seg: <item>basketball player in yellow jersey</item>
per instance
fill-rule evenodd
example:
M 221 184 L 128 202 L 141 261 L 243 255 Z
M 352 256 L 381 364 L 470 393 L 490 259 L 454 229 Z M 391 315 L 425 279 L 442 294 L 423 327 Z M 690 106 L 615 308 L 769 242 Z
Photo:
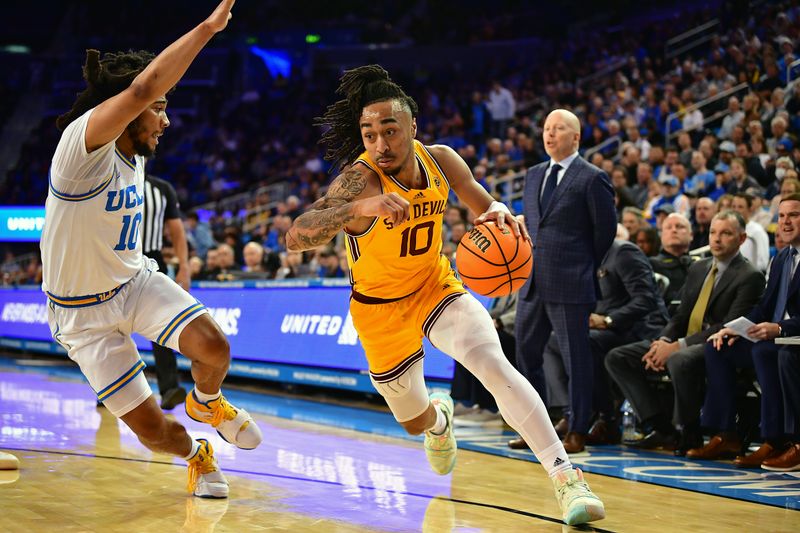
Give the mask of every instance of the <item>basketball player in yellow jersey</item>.
M 495 202 L 474 179 L 466 163 L 448 146 L 425 146 L 415 140 L 417 105 L 378 65 L 370 65 L 345 72 L 337 93 L 345 97 L 331 106 L 316 123 L 329 128 L 321 139 L 329 147 L 326 156 L 342 169 L 321 199 L 296 220 L 286 236 L 287 248 L 297 252 L 326 244 L 341 230 L 345 231 L 352 282 L 351 315 L 366 353 L 372 382 L 386 401 L 397 421 L 412 435 L 425 434 L 425 450 L 434 472 L 447 475 L 455 465 L 457 447 L 452 427 L 453 402 L 446 393 L 427 394 L 423 373 L 422 336 L 427 336 L 432 344 L 464 365 L 493 394 L 505 420 L 524 437 L 552 479 L 566 524 L 580 524 L 605 517 L 603 503 L 592 493 L 579 470 L 574 469 L 552 425 L 543 402 L 531 385 L 504 357 L 493 322 L 485 308 L 464 289 L 441 254 L 441 229 L 445 203 L 451 188 L 474 213 L 482 213 L 475 222 L 495 220 L 500 227 L 509 224 L 517 238 L 529 239 L 526 228 L 501 203 Z

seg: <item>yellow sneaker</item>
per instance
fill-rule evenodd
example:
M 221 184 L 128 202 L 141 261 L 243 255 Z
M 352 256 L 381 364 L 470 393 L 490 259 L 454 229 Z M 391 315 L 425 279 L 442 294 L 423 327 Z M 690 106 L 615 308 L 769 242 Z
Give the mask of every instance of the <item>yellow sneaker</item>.
M 212 447 L 206 439 L 196 439 L 200 446 L 197 452 L 192 458 L 188 460 L 188 491 L 196 496 L 204 498 L 227 498 L 229 490 L 227 481 L 217 464 Z
M 456 460 L 457 445 L 453 430 L 452 419 L 453 421 L 453 402 L 449 395 L 445 393 L 433 393 L 431 396 L 431 402 L 440 407 L 446 419 L 446 429 L 443 434 L 437 435 L 430 432 L 425 433 L 424 447 L 429 463 L 436 474 L 445 475 L 449 473 L 453 470 Z
M 586 482 L 580 469 L 574 469 L 564 472 L 560 472 L 552 478 L 558 502 L 562 512 L 563 521 L 568 525 L 576 525 L 602 519 L 606 516 L 603 503 L 591 490 Z
M 199 402 L 194 390 L 186 397 L 185 404 L 186 414 L 195 421 L 212 425 L 223 439 L 242 449 L 255 449 L 262 440 L 261 431 L 250 415 L 243 409 L 237 408 L 228 402 L 222 394 L 218 399 L 205 403 Z

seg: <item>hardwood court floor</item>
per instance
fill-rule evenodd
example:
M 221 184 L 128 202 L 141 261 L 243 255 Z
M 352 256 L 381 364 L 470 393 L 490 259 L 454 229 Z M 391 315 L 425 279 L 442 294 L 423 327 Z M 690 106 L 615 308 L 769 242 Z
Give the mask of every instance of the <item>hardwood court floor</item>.
M 456 470 L 449 476 L 437 476 L 429 470 L 420 442 L 381 435 L 384 430 L 377 425 L 372 434 L 345 428 L 371 421 L 373 413 L 366 411 L 334 427 L 310 423 L 316 415 L 305 407 L 309 402 L 288 402 L 264 395 L 257 402 L 264 414 L 255 414 L 266 439 L 256 451 L 241 451 L 225 443 L 208 427 L 190 421 L 178 408 L 173 413 L 196 436 L 209 437 L 231 485 L 230 500 L 202 500 L 185 494 L 186 469 L 180 460 L 148 452 L 128 429 L 103 409 L 97 409 L 90 388 L 83 382 L 36 373 L 0 372 L 0 449 L 15 453 L 21 459 L 21 471 L 0 473 L 0 532 L 132 532 L 383 531 L 564 531 L 551 484 L 538 464 L 459 449 Z M 587 479 L 606 504 L 608 518 L 592 525 L 598 531 L 799 531 L 800 512 L 588 473 Z M 251 401 L 247 410 L 256 411 Z

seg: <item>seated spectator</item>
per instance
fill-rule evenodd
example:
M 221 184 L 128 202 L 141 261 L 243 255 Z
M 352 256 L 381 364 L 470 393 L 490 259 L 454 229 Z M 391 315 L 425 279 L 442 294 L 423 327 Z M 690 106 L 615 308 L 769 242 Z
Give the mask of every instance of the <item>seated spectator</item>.
M 229 280 L 234 278 L 236 272 L 242 270 L 235 261 L 233 246 L 227 243 L 218 244 L 216 251 L 217 253 L 216 258 L 217 268 L 216 279 L 220 281 Z
M 263 244 L 266 249 L 275 252 L 280 252 L 285 251 L 285 235 L 292 223 L 292 219 L 289 215 L 283 214 L 276 214 L 273 219 L 268 233 Z
M 731 179 L 726 188 L 727 193 L 736 195 L 738 193 L 743 192 L 760 195 L 764 192 L 761 185 L 752 177 L 747 174 L 745 161 L 740 158 L 734 158 L 731 163 L 730 170 Z
M 733 127 L 741 123 L 744 118 L 744 114 L 741 110 L 741 106 L 739 100 L 736 96 L 733 96 L 728 99 L 728 114 L 723 118 L 722 125 L 717 134 L 720 139 L 730 139 Z
M 779 360 L 786 358 L 795 348 L 775 344 L 774 338 L 800 335 L 800 285 L 791 282 L 797 266 L 800 244 L 800 195 L 789 195 L 780 202 L 778 230 L 788 245 L 776 258 L 771 267 L 767 288 L 760 299 L 745 315 L 754 325 L 746 332 L 755 342 L 740 337 L 731 328 L 723 328 L 710 337 L 705 349 L 705 363 L 708 370 L 708 387 L 702 412 L 703 425 L 717 432 L 706 445 L 689 450 L 687 457 L 695 459 L 715 459 L 736 454 L 735 465 L 745 468 L 758 468 L 766 461 L 781 456 L 790 444 L 785 432 L 784 399 L 788 391 L 783 390 L 779 375 Z M 761 409 L 760 426 L 763 443 L 756 452 L 737 456 L 743 449 L 741 438 L 736 432 L 736 393 L 734 368 L 754 368 L 761 391 Z M 797 390 L 797 383 L 790 383 L 791 395 Z
M 585 439 L 588 444 L 614 444 L 620 440 L 619 426 L 604 363 L 605 355 L 613 348 L 641 340 L 653 338 L 667 323 L 667 312 L 655 282 L 652 268 L 641 250 L 629 242 L 616 239 L 598 269 L 598 280 L 601 296 L 589 318 L 590 342 L 595 365 L 594 391 L 584 391 L 591 396 L 596 419 Z M 556 397 L 568 397 L 569 365 L 562 357 L 554 334 L 546 346 L 544 357 L 544 367 L 549 398 Z M 564 412 L 564 418 L 569 419 L 572 410 L 568 405 Z M 560 385 L 563 390 L 550 394 Z
M 672 213 L 665 218 L 661 234 L 661 252 L 649 260 L 654 271 L 665 276 L 669 279 L 669 286 L 664 295 L 664 301 L 668 305 L 679 298 L 679 294 L 684 285 L 692 260 L 688 253 L 692 238 L 691 224 L 687 218 L 677 213 Z
M 339 256 L 332 248 L 326 247 L 318 252 L 319 269 L 316 275 L 321 278 L 339 278 L 344 277 L 344 272 L 339 264 Z
M 451 242 L 457 246 L 460 242 L 462 238 L 467 232 L 467 227 L 466 222 L 460 221 L 454 223 L 450 231 L 450 237 L 449 242 Z
M 632 195 L 631 189 L 627 185 L 627 180 L 625 168 L 618 165 L 612 169 L 610 176 L 612 184 L 614 188 L 616 196 L 616 201 L 618 210 L 625 209 L 623 208 L 636 205 Z
M 734 196 L 726 193 L 717 199 L 716 203 L 717 209 L 718 214 L 723 211 L 732 209 L 732 205 Z
M 634 205 L 641 209 L 644 207 L 648 199 L 649 191 L 653 177 L 652 168 L 650 164 L 646 162 L 642 162 L 637 165 L 636 174 L 636 182 L 633 186 L 629 188 L 629 194 L 634 203 Z
M 204 266 L 204 261 L 195 255 L 189 258 L 190 275 L 191 279 L 202 279 L 202 274 Z
M 276 279 L 283 279 L 306 278 L 313 277 L 311 264 L 305 261 L 305 256 L 304 252 L 287 251 L 287 252 L 280 252 L 281 266 L 276 275 Z
M 645 227 L 639 230 L 638 230 L 634 237 L 633 241 L 648 258 L 656 255 L 660 252 L 660 240 L 658 232 L 655 227 Z
M 197 279 L 202 280 L 216 281 L 220 272 L 219 261 L 219 252 L 217 248 L 212 248 L 207 251 L 204 269 L 203 270 Z
M 643 228 L 648 226 L 648 225 L 644 218 L 644 215 L 641 209 L 634 207 L 625 207 L 622 211 L 621 223 L 628 231 L 631 240 L 633 239 L 638 231 Z
M 706 197 L 702 197 L 696 200 L 694 211 L 694 224 L 692 230 L 693 237 L 689 249 L 694 250 L 702 247 L 708 245 L 708 239 L 711 221 L 716 212 L 716 206 L 712 199 Z
M 269 279 L 274 277 L 277 270 L 280 266 L 280 260 L 278 254 L 273 252 L 268 254 L 263 246 L 257 242 L 251 241 L 245 245 L 243 249 L 244 265 L 241 271 L 249 275 L 239 277 Z
M 699 196 L 704 194 L 706 190 L 714 186 L 715 182 L 714 173 L 706 167 L 707 160 L 701 151 L 698 150 L 693 152 L 691 161 L 692 173 L 691 177 L 683 183 L 683 192 L 692 193 Z
M 653 166 L 653 179 L 659 180 L 663 177 L 673 176 L 671 169 L 673 165 L 679 161 L 678 152 L 678 148 L 671 147 L 667 149 L 663 165 L 656 167 L 654 162 L 650 162 Z
M 776 196 L 781 187 L 781 184 L 790 171 L 795 171 L 795 164 L 791 157 L 786 156 L 777 158 L 774 169 L 775 180 L 772 181 L 767 189 L 765 196 L 768 199 Z
M 765 272 L 769 258 L 769 239 L 763 227 L 755 221 L 750 220 L 755 202 L 755 197 L 745 193 L 741 193 L 734 196 L 732 203 L 732 209 L 738 212 L 746 220 L 746 226 L 747 238 L 741 249 L 742 255 L 747 259 L 761 272 Z
M 718 166 L 714 171 L 715 179 L 715 184 L 706 191 L 705 196 L 714 201 L 718 200 L 722 196 L 728 193 L 728 187 L 732 179 L 730 169 L 723 168 Z
M 198 214 L 193 211 L 188 213 L 185 220 L 187 241 L 201 259 L 204 259 L 209 249 L 215 245 L 215 243 L 209 225 L 204 222 L 200 222 Z
M 654 223 L 658 227 L 657 221 L 654 217 L 661 206 L 669 205 L 674 212 L 682 214 L 688 219 L 690 212 L 690 204 L 687 196 L 679 192 L 679 182 L 677 178 L 673 177 L 664 178 L 659 182 L 661 190 L 660 195 L 651 200 L 651 203 L 645 211 L 651 213 L 650 224 Z M 675 167 L 680 166 L 676 164 Z
M 784 197 L 794 193 L 800 192 L 800 179 L 799 181 L 795 170 L 790 170 L 785 176 L 781 183 L 779 193 L 772 198 L 769 209 L 770 217 L 770 226 L 777 223 L 778 219 L 778 209 L 781 199 Z M 767 230 L 778 234 L 775 230 L 770 230 L 768 225 Z
M 646 428 L 645 438 L 626 444 L 647 449 L 660 448 L 675 449 L 675 455 L 683 455 L 689 449 L 702 444 L 699 419 L 705 384 L 703 356 L 707 338 L 722 328 L 724 323 L 738 317 L 760 297 L 764 287 L 764 276 L 739 255 L 739 249 L 746 237 L 744 220 L 736 213 L 727 211 L 715 215 L 712 221 L 710 235 L 712 257 L 693 263 L 689 270 L 681 302 L 676 312 L 655 341 L 644 340 L 611 350 L 606 357 L 605 365 L 610 375 L 631 403 L 639 419 Z M 648 382 L 648 374 L 666 371 L 670 375 L 674 391 L 674 406 L 672 415 L 662 408 L 656 392 Z M 675 425 L 681 429 L 680 436 L 676 435 Z

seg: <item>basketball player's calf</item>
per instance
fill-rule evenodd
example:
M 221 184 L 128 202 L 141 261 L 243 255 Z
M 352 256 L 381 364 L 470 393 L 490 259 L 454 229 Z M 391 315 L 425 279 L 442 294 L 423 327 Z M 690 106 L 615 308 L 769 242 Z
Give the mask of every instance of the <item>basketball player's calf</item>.
M 230 365 L 230 348 L 227 340 L 216 323 L 207 313 L 199 316 L 187 325 L 180 334 L 179 341 L 180 351 L 192 361 L 192 375 L 195 381 L 195 389 L 187 396 L 185 407 L 187 415 L 194 420 L 212 425 L 223 439 L 243 449 L 254 449 L 259 445 L 262 439 L 261 431 L 247 412 L 230 404 L 222 394 L 220 387 Z
M 189 469 L 188 491 L 197 496 L 207 498 L 227 498 L 229 490 L 227 481 L 216 462 L 213 450 L 206 439 L 193 440 L 182 425 L 166 417 L 151 395 L 141 404 L 120 417 L 138 437 L 141 443 L 154 452 L 173 454 L 187 461 Z

